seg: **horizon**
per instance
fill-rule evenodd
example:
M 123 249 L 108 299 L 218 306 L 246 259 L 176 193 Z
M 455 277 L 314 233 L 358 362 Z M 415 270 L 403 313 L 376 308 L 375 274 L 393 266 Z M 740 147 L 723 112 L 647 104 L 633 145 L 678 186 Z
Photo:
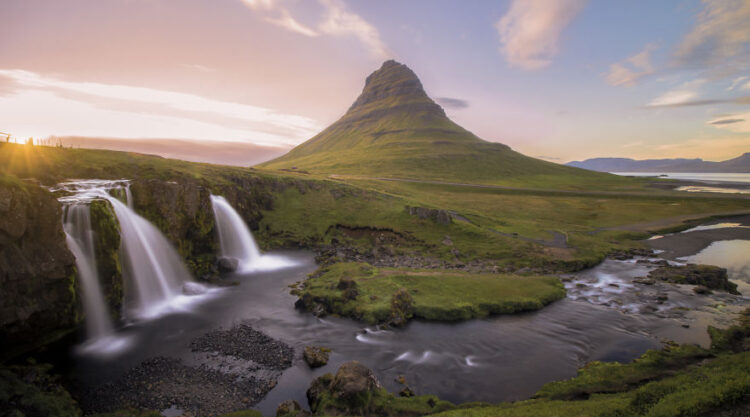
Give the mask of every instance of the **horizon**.
M 0 48 L 0 129 L 24 141 L 27 137 L 71 136 L 123 141 L 122 145 L 156 138 L 288 149 L 309 139 L 339 118 L 362 90 L 365 78 L 389 58 L 413 68 L 431 98 L 443 107 L 450 118 L 484 140 L 503 143 L 524 154 L 558 163 L 601 157 L 620 157 L 636 159 L 697 158 L 717 162 L 737 157 L 750 150 L 750 28 L 743 24 L 750 16 L 750 3 L 734 0 L 718 1 L 632 2 L 625 5 L 600 4 L 578 0 L 559 1 L 552 6 L 542 1 L 505 1 L 477 4 L 454 11 L 445 3 L 430 3 L 430 13 L 424 15 L 425 2 L 405 4 L 331 0 L 304 3 L 285 0 L 226 0 L 209 5 L 195 1 L 134 2 L 77 0 L 62 7 L 53 1 L 7 1 L 0 7 L 10 26 Z M 64 48 L 52 47 L 48 40 L 54 34 Z M 143 32 L 135 35 L 129 29 L 135 25 Z

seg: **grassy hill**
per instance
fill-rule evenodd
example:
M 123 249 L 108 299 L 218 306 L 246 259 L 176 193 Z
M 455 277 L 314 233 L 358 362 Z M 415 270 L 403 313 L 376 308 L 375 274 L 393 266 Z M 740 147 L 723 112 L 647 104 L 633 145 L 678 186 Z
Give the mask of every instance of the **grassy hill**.
M 283 156 L 257 166 L 268 169 L 299 170 L 317 174 L 355 175 L 375 177 L 408 178 L 520 186 L 579 188 L 625 186 L 633 181 L 607 174 L 590 172 L 525 156 L 502 144 L 484 141 L 449 119 L 441 107 L 428 97 L 415 73 L 404 65 L 393 61 L 388 61 L 367 78 L 363 91 L 344 116 L 320 133 Z

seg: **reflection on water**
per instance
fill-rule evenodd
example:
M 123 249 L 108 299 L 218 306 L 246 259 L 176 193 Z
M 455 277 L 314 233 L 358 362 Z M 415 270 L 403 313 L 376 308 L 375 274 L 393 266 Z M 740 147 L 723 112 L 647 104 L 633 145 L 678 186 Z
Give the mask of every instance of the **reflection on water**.
M 729 278 L 733 280 L 739 280 L 750 284 L 750 241 L 746 240 L 725 240 L 714 242 L 697 254 L 684 259 L 693 263 L 715 265 L 728 269 Z
M 719 229 L 726 228 L 733 228 L 737 227 L 742 228 L 750 228 L 750 226 L 745 226 L 740 223 L 734 223 L 722 222 L 724 223 L 719 223 L 706 225 L 702 225 L 698 226 L 682 231 L 681 233 L 687 233 L 696 231 L 707 230 Z
M 709 192 L 718 193 L 741 194 L 750 194 L 750 189 L 742 189 L 727 187 L 696 186 L 682 186 L 676 188 L 676 191 L 695 192 Z
M 613 172 L 613 174 L 627 176 L 645 176 L 654 177 L 658 176 L 672 179 L 685 180 L 703 181 L 711 183 L 718 182 L 750 183 L 750 173 L 680 173 L 640 172 Z

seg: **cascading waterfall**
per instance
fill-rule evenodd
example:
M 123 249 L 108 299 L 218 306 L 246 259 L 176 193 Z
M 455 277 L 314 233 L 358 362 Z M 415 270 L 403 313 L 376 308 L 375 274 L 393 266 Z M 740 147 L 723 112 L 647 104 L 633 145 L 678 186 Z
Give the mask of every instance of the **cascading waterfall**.
M 93 341 L 100 340 L 111 335 L 114 329 L 100 286 L 95 256 L 94 239 L 90 216 L 90 208 L 88 204 L 77 202 L 69 204 L 66 208 L 64 219 L 64 230 L 66 234 L 66 241 L 69 248 L 75 257 L 82 294 L 82 299 L 86 315 L 85 322 L 87 338 Z
M 252 267 L 252 264 L 258 261 L 261 256 L 260 252 L 246 224 L 240 216 L 227 201 L 224 197 L 220 196 L 212 195 L 211 200 L 220 242 L 222 256 L 238 259 L 238 270 L 246 270 Z
M 236 259 L 238 263 L 237 272 L 246 272 L 277 269 L 297 265 L 294 261 L 282 256 L 261 254 L 259 249 L 248 227 L 239 214 L 223 196 L 211 195 L 211 200 L 221 248 L 221 256 Z
M 72 193 L 59 199 L 69 205 L 69 209 L 79 206 L 88 208 L 88 202 L 94 199 L 105 199 L 112 205 L 120 227 L 121 240 L 120 255 L 123 269 L 124 283 L 124 317 L 129 318 L 152 318 L 164 312 L 181 309 L 191 300 L 182 293 L 194 295 L 206 292 L 206 288 L 199 284 L 192 282 L 191 276 L 176 251 L 159 230 L 149 222 L 132 210 L 132 198 L 127 181 L 84 180 L 60 184 L 57 188 Z M 81 270 L 81 280 L 86 279 L 82 270 L 88 270 L 98 286 L 94 257 L 88 257 L 84 254 L 81 259 L 92 259 L 94 270 L 86 265 Z M 71 251 L 85 253 L 79 242 L 74 239 L 71 243 Z M 113 196 L 112 191 L 126 197 L 126 203 Z M 96 291 L 91 290 L 83 295 L 87 299 Z M 95 308 L 90 315 L 101 315 Z M 88 314 L 88 300 L 85 304 Z M 98 295 L 103 300 L 100 289 Z M 90 246 L 93 254 L 93 242 Z

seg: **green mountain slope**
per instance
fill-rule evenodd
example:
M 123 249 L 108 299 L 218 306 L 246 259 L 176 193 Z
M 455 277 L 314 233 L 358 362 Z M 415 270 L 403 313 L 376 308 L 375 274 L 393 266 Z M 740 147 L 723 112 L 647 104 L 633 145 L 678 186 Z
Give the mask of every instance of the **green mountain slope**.
M 361 176 L 422 179 L 522 186 L 541 186 L 554 187 L 562 185 L 583 187 L 627 185 L 630 181 L 606 174 L 590 172 L 528 157 L 512 150 L 507 145 L 484 141 L 450 120 L 441 107 L 428 97 L 415 73 L 404 65 L 391 60 L 386 62 L 367 78 L 363 91 L 344 116 L 317 135 L 283 156 L 257 166 L 268 169 L 302 170 L 317 174 L 357 175 Z

